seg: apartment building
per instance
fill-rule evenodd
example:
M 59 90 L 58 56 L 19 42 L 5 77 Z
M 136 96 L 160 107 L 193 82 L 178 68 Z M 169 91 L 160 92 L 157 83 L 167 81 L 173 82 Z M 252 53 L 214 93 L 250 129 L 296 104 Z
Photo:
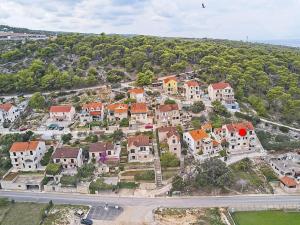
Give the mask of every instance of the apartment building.
M 158 129 L 158 134 L 159 142 L 162 143 L 167 143 L 168 147 L 170 152 L 173 153 L 179 158 L 181 157 L 181 143 L 180 136 L 178 132 L 176 127 L 161 127 L 159 128 Z
M 128 161 L 131 162 L 150 162 L 154 160 L 154 157 L 152 151 L 152 144 L 149 137 L 145 135 L 137 135 L 139 136 L 134 136 L 128 137 L 127 149 L 128 153 Z
M 80 114 L 80 121 L 83 122 L 101 121 L 103 120 L 104 116 L 104 105 L 100 102 L 93 102 L 85 104 L 82 106 L 82 110 Z
M 70 105 L 60 105 L 56 106 L 51 106 L 50 109 L 50 119 L 54 121 L 69 121 L 69 122 L 73 120 L 75 116 L 76 112 L 74 107 Z
M 125 118 L 128 118 L 128 105 L 126 104 L 119 103 L 115 103 L 107 106 L 107 112 L 108 110 L 107 117 L 109 121 L 119 121 Z
M 128 90 L 129 96 L 131 99 L 135 99 L 137 101 L 135 102 L 141 103 L 139 102 L 144 102 L 146 101 L 145 96 L 145 92 L 143 88 L 132 88 L 134 89 L 130 89 L 129 92 Z
M 3 125 L 3 123 L 7 122 L 9 123 L 13 122 L 20 116 L 20 112 L 19 109 L 10 103 L 6 103 L 4 104 L 0 104 L 0 127 L 4 126 Z
M 46 151 L 46 149 L 45 142 L 41 141 L 30 141 L 28 142 L 15 142 L 11 147 L 9 152 L 10 154 L 11 163 L 13 167 L 14 170 L 19 171 L 34 171 L 40 168 L 40 161 L 44 155 Z
M 174 126 L 179 125 L 181 124 L 180 117 L 180 113 L 179 109 L 178 104 L 167 104 L 163 105 L 159 105 L 157 110 L 156 111 L 156 116 L 157 124 L 161 126 Z

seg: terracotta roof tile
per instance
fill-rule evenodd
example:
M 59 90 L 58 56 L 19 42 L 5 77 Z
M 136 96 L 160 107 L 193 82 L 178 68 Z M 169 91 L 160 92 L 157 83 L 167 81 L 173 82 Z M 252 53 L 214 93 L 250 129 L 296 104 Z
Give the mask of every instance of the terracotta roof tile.
M 252 124 L 252 123 L 247 121 L 247 122 L 236 123 L 228 124 L 225 125 L 227 128 L 229 132 L 239 132 L 240 129 L 246 129 L 247 131 L 250 130 L 254 130 L 254 128 Z
M 85 104 L 84 104 L 82 108 L 84 109 L 91 110 L 96 110 L 98 107 L 101 111 L 103 104 L 100 102 L 93 102 Z
M 176 127 L 159 127 L 158 130 L 158 132 L 168 132 L 176 130 L 175 131 L 177 130 Z
M 217 90 L 220 89 L 224 89 L 228 87 L 231 87 L 229 83 L 221 82 L 217 83 L 211 84 L 213 89 Z
M 150 144 L 150 140 L 148 136 L 144 135 L 139 135 L 137 136 L 132 136 L 128 138 L 128 146 L 132 146 L 132 145 L 137 147 L 144 146 L 149 146 Z
M 60 147 L 62 148 L 57 148 L 53 154 L 52 157 L 53 159 L 58 158 L 77 158 L 80 150 L 79 148 L 67 147 Z
M 163 105 L 159 105 L 159 111 L 162 112 L 167 112 L 175 110 L 179 110 L 178 104 L 167 104 Z
M 297 181 L 296 183 L 295 179 L 285 176 L 281 178 L 280 179 L 280 180 L 285 186 L 292 187 L 297 185 Z
M 200 85 L 197 81 L 191 80 L 186 82 L 187 86 L 192 87 L 200 86 Z
M 12 108 L 10 107 L 12 107 L 14 106 L 10 103 L 6 103 L 4 104 L 0 104 L 0 109 L 1 109 L 7 112 Z
M 143 94 L 144 93 L 144 89 L 142 88 L 136 88 L 129 90 L 128 93 L 137 94 Z
M 148 108 L 146 103 L 133 103 L 131 107 L 131 113 L 146 113 L 148 112 Z
M 174 76 L 170 77 L 168 77 L 163 80 L 164 83 L 168 83 L 169 81 L 173 81 L 172 80 L 177 82 L 177 78 Z
M 10 152 L 21 152 L 30 151 L 34 151 L 36 150 L 39 143 L 39 141 L 31 141 L 27 142 L 17 142 L 13 143 L 13 144 L 10 149 Z
M 66 113 L 71 111 L 72 107 L 71 105 L 60 105 L 58 106 L 51 106 L 50 111 L 51 112 L 66 112 Z
M 195 141 L 199 141 L 205 138 L 208 138 L 209 137 L 205 130 L 200 129 L 198 130 L 194 130 L 189 132 L 189 133 L 194 140 Z
M 112 143 L 108 142 L 96 142 L 98 143 L 94 143 L 90 144 L 89 148 L 89 152 L 103 152 L 107 150 L 112 150 L 114 149 L 114 145 Z
M 113 111 L 117 113 L 127 113 L 128 109 L 128 105 L 127 104 L 117 103 L 113 103 L 115 104 L 108 105 L 107 108 L 108 110 Z

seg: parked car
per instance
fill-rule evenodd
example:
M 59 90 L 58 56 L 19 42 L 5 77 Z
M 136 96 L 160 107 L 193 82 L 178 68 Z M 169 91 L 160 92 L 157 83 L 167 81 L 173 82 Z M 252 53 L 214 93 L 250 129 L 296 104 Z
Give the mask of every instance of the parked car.
M 153 128 L 153 124 L 146 124 L 145 127 L 145 129 L 152 129 Z
M 93 221 L 89 219 L 85 218 L 87 219 L 81 219 L 81 224 L 90 225 L 94 224 L 93 223 Z
M 21 131 L 25 131 L 29 128 L 27 127 L 20 127 L 19 130 Z
M 59 128 L 60 127 L 56 124 L 50 124 L 48 127 L 49 130 L 55 130 Z
M 83 217 L 84 216 L 84 212 L 81 210 L 79 210 L 74 213 L 74 214 L 79 217 Z
M 64 130 L 64 127 L 59 127 L 58 130 L 60 131 Z

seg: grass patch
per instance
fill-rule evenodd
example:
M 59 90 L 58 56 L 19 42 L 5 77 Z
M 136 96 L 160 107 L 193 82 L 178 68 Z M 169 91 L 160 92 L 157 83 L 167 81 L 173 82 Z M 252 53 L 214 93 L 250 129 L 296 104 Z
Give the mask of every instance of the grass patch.
M 11 204 L 7 207 L 10 207 L 8 211 L 4 211 L 8 209 L 5 207 L 4 210 L 1 206 L 0 211 L 0 215 L 4 213 L 4 217 L 2 218 L 1 225 L 38 225 L 42 217 L 42 213 L 45 208 L 46 204 L 26 203 L 13 203 L 15 204 Z
M 180 170 L 162 170 L 162 174 L 163 180 L 167 180 L 173 177 L 178 174 L 178 171 Z
M 123 173 L 122 172 L 122 176 L 134 176 L 134 180 L 139 181 L 143 181 L 141 180 L 148 181 L 154 181 L 155 179 L 155 177 L 154 170 L 140 170 L 138 171 L 127 171 Z
M 266 178 L 268 182 L 274 181 L 278 181 L 278 177 L 277 176 L 273 170 L 269 165 L 261 165 L 260 168 L 260 170 L 262 173 Z
M 237 225 L 299 225 L 300 223 L 300 213 L 296 212 L 271 211 L 260 211 L 256 212 L 237 212 L 233 213 L 233 217 Z

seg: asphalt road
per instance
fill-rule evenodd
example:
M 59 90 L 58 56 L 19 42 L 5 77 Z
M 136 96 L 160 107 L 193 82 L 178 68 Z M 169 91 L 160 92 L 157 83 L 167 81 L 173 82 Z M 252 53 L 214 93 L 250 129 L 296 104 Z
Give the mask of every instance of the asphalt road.
M 157 198 L 135 197 L 117 197 L 93 195 L 64 193 L 23 192 L 7 191 L 0 191 L 0 197 L 7 197 L 19 201 L 37 202 L 42 203 L 49 202 L 51 199 L 54 203 L 61 204 L 79 204 L 95 206 L 103 205 L 107 203 L 110 205 L 118 205 L 124 207 L 131 207 L 135 206 L 150 207 L 156 208 L 157 207 L 260 207 L 273 206 L 277 207 L 282 206 L 293 206 L 300 207 L 300 195 L 255 195 L 225 196 L 214 196 L 192 197 L 177 197 Z

